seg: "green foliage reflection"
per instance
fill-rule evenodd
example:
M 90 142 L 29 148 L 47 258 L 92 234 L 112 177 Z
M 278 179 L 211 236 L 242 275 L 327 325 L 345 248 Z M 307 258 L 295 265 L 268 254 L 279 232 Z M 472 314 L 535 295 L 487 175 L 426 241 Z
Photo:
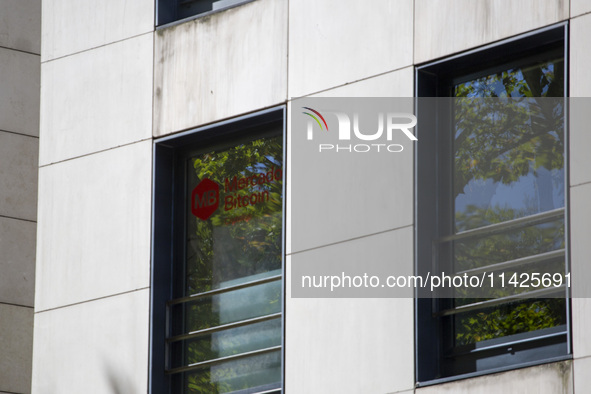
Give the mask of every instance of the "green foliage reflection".
M 524 67 L 504 70 L 459 84 L 454 87 L 454 100 L 453 183 L 453 195 L 456 205 L 453 221 L 456 232 L 463 231 L 510 220 L 557 208 L 562 202 L 553 200 L 553 195 L 563 194 L 564 166 L 564 109 L 562 101 L 544 98 L 563 96 L 564 89 L 563 60 L 559 59 Z M 564 299 L 540 299 L 520 302 L 456 315 L 454 319 L 456 345 L 464 345 L 490 339 L 562 325 L 566 322 Z M 456 242 L 453 246 L 454 263 L 456 270 L 465 270 L 564 248 L 564 225 L 561 221 L 531 226 L 512 232 Z M 466 293 L 464 298 L 455 299 L 455 306 L 483 300 L 469 297 Z M 500 289 L 488 299 L 502 297 L 512 293 L 514 289 Z M 543 266 L 524 267 L 524 271 L 545 272 Z M 564 260 L 553 263 L 552 268 L 564 271 Z M 530 184 L 535 185 L 536 190 L 524 192 Z M 504 204 L 494 203 L 502 199 Z
M 282 273 L 282 167 L 283 157 L 282 136 L 260 138 L 227 148 L 222 148 L 194 156 L 187 160 L 187 201 L 191 201 L 192 190 L 205 178 L 219 184 L 219 208 L 206 220 L 196 218 L 188 209 L 185 271 L 183 276 L 185 296 L 233 286 Z M 281 311 L 281 280 L 249 287 L 204 298 L 183 305 L 180 312 L 184 317 L 182 332 L 189 332 L 241 321 Z M 276 355 L 268 354 L 214 365 L 196 372 L 184 373 L 184 389 L 190 393 L 223 393 L 280 381 L 280 364 Z M 184 365 L 240 354 L 281 344 L 281 321 L 277 319 L 208 334 L 182 343 L 182 361 Z

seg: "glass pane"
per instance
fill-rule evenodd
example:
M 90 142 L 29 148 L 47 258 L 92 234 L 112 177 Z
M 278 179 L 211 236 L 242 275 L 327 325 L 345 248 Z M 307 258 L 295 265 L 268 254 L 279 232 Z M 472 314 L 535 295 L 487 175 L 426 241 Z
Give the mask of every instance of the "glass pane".
M 530 226 L 493 235 L 468 238 L 454 242 L 455 271 L 462 271 L 526 257 L 565 248 L 564 219 L 561 220 Z
M 534 99 L 533 97 L 563 97 L 563 63 L 561 59 L 521 68 L 513 68 L 458 84 L 454 87 L 455 97 L 464 98 L 455 100 L 454 113 L 455 130 L 453 147 L 454 163 L 453 171 L 456 231 L 462 231 L 554 209 L 564 207 L 564 109 L 561 100 Z M 486 100 L 501 97 L 528 97 L 528 100 Z
M 456 100 L 456 120 L 455 124 L 453 184 L 455 207 L 455 228 L 457 232 L 564 207 L 564 156 L 563 106 L 560 101 L 523 102 L 511 100 L 507 102 L 472 100 Z M 537 116 L 535 124 L 530 119 Z
M 185 313 L 185 326 L 179 324 L 173 328 L 173 335 L 177 335 L 253 318 L 281 312 L 281 295 L 282 283 L 280 279 L 272 282 L 207 297 L 202 297 L 194 301 L 183 304 L 174 305 L 172 312 L 174 316 L 181 316 Z M 277 274 L 281 271 L 272 271 Z
M 454 97 L 475 97 L 479 98 L 520 97 L 563 97 L 564 93 L 564 62 L 562 58 L 557 58 L 547 62 L 530 64 L 525 66 L 518 66 L 487 75 L 460 83 L 454 86 Z
M 186 177 L 186 219 L 185 264 L 176 271 L 177 297 L 189 296 L 220 289 L 226 289 L 271 277 L 282 275 L 282 188 L 283 136 L 277 135 L 239 143 L 230 147 L 222 147 L 188 157 L 185 162 Z M 172 309 L 172 335 L 178 335 L 282 312 L 282 279 L 207 296 L 201 296 L 190 302 L 174 305 Z M 280 317 L 270 320 L 231 328 L 172 343 L 170 347 L 170 367 L 173 368 L 281 345 L 282 332 Z M 222 393 L 268 385 L 270 389 L 280 387 L 281 371 L 280 352 L 273 352 L 220 363 L 195 371 L 175 374 L 172 379 L 182 392 L 199 393 Z
M 281 345 L 281 319 L 275 319 L 252 324 L 220 331 L 204 335 L 192 339 L 176 342 L 173 345 L 179 353 L 184 351 L 184 360 L 177 360 L 176 364 L 172 366 L 173 368 L 219 358 L 267 348 Z
M 453 214 L 449 229 L 455 233 L 565 207 L 564 132 L 564 107 L 561 100 L 553 100 L 548 97 L 564 97 L 564 64 L 561 58 L 507 69 L 461 82 L 453 87 L 454 100 L 452 151 L 452 194 Z M 530 299 L 462 313 L 446 318 L 454 327 L 451 342 L 455 347 L 506 336 L 519 334 L 566 324 L 566 301 L 561 298 L 551 299 Z M 564 218 L 499 234 L 461 240 L 442 247 L 444 254 L 450 257 L 456 271 L 466 270 L 564 248 Z M 508 278 L 512 272 L 564 273 L 564 257 L 549 261 L 531 264 L 506 271 Z M 497 288 L 478 299 L 469 291 L 457 295 L 452 305 L 459 306 L 533 289 Z
M 187 200 L 192 205 L 187 214 L 187 231 L 185 287 L 185 296 L 234 285 L 251 280 L 254 275 L 263 275 L 281 269 L 282 233 L 282 136 L 259 139 L 232 147 L 194 156 L 187 161 L 188 184 Z M 214 190 L 217 185 L 217 201 Z
M 564 298 L 525 300 L 512 303 L 459 314 L 453 317 L 455 325 L 455 335 L 454 340 L 455 346 L 469 345 L 478 342 L 557 326 L 566 324 L 566 302 Z
M 179 0 L 178 11 L 178 19 L 182 19 L 188 17 L 201 14 L 206 12 L 218 10 L 227 7 L 235 5 L 243 2 L 248 0 Z
M 281 353 L 277 351 L 255 356 L 247 357 L 219 364 L 193 372 L 184 373 L 183 392 L 188 393 L 211 394 L 237 392 L 254 387 L 260 387 L 262 392 L 265 388 L 269 390 L 280 387 L 281 371 Z

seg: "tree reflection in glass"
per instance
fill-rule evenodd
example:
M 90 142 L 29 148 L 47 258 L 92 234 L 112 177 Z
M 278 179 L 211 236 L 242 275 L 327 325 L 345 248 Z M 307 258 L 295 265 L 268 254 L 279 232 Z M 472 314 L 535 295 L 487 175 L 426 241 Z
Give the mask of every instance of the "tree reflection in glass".
M 186 201 L 191 201 L 192 190 L 205 178 L 219 184 L 219 208 L 206 220 L 197 218 L 187 209 L 185 270 L 178 279 L 183 282 L 184 294 L 177 295 L 182 297 L 235 286 L 282 274 L 282 166 L 283 158 L 282 135 L 243 142 L 234 146 L 220 148 L 190 157 L 186 163 L 187 182 Z M 282 294 L 281 279 L 206 296 L 173 307 L 174 322 L 173 334 L 178 335 L 205 329 L 214 329 L 197 336 L 174 343 L 172 362 L 175 367 L 258 351 L 281 345 L 281 320 L 279 316 L 266 320 L 243 324 L 247 320 L 282 312 Z M 255 387 L 275 387 L 279 385 L 281 374 L 280 349 L 264 353 L 210 364 L 199 369 L 183 373 L 183 393 L 224 393 Z M 235 323 L 239 325 L 226 328 L 221 326 Z
M 453 87 L 454 102 L 453 175 L 453 201 L 454 212 L 451 231 L 455 233 L 528 216 L 564 207 L 565 202 L 564 193 L 564 102 L 550 97 L 563 97 L 564 88 L 563 59 L 555 59 L 522 67 L 510 68 L 459 83 Z M 454 318 L 456 346 L 566 324 L 565 299 L 558 298 L 522 301 L 498 307 L 457 314 Z M 453 242 L 452 249 L 455 271 L 461 271 L 564 248 L 564 218 L 549 223 L 528 225 L 520 229 L 499 234 L 474 237 Z M 564 258 L 549 265 L 528 267 L 523 271 L 548 272 L 564 272 Z M 489 298 L 499 298 L 513 293 L 508 289 L 493 290 Z M 468 297 L 456 299 L 456 306 L 480 301 Z

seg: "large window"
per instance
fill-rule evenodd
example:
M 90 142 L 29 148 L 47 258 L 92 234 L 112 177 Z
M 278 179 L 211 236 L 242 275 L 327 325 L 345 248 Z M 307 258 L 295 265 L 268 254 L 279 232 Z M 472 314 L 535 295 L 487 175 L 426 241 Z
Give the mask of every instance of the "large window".
M 423 143 L 417 147 L 417 271 L 423 274 L 433 272 L 494 277 L 519 273 L 542 275 L 546 273 L 564 276 L 567 271 L 567 248 L 565 137 L 565 48 L 566 26 L 561 25 L 452 58 L 417 68 L 417 94 L 423 97 L 438 97 L 433 99 L 419 99 L 420 139 Z M 563 286 L 544 288 L 537 286 L 516 289 L 506 284 L 505 288 L 498 286 L 487 293 L 458 289 L 441 297 L 417 299 L 417 379 L 421 385 L 447 379 L 561 359 L 569 355 L 569 309 L 567 291 Z M 524 291 L 520 297 L 515 297 L 515 291 Z
M 159 141 L 156 147 L 153 331 L 153 392 L 190 393 L 279 393 L 282 386 L 283 294 L 283 110 L 280 109 Z

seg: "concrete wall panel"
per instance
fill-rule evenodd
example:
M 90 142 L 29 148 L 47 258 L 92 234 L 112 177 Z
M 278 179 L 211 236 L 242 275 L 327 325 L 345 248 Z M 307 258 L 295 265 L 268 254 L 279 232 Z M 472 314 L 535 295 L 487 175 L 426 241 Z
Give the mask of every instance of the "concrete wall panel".
M 591 108 L 591 97 L 576 97 L 570 99 L 570 105 L 569 109 L 570 113 L 569 134 L 569 180 L 571 186 L 579 185 L 584 183 L 591 182 L 591 157 L 589 154 L 589 148 L 591 145 L 591 134 L 589 131 L 589 124 L 591 124 L 591 113 L 588 108 Z
M 4 216 L 34 221 L 37 216 L 37 185 L 38 139 L 28 136 L 4 132 L 0 132 L 0 216 Z
M 570 223 L 571 237 L 571 263 L 572 285 L 575 298 L 572 301 L 573 309 L 572 323 L 573 353 L 576 358 L 591 356 L 591 339 L 588 334 L 591 323 L 591 299 L 576 297 L 581 291 L 585 297 L 589 292 L 585 291 L 591 282 L 591 268 L 589 264 L 589 257 L 591 253 L 591 246 L 589 242 L 589 234 L 591 234 L 591 207 L 589 203 L 591 199 L 591 182 L 590 183 L 571 188 L 571 205 L 570 209 L 571 213 Z
M 421 388 L 415 390 L 415 394 L 487 394 L 510 393 L 563 394 L 568 394 L 573 393 L 573 379 L 572 364 L 569 360 L 564 362 L 554 363 L 489 375 Z
M 571 13 L 571 17 L 573 18 L 580 15 L 591 12 L 591 3 L 587 0 L 570 0 Z
M 360 0 L 348 1 L 344 7 L 342 1 L 334 0 L 305 0 L 289 2 L 290 9 L 289 38 L 289 97 L 299 97 L 411 65 L 412 61 L 413 23 L 413 0 L 374 0 L 369 5 L 367 1 Z
M 414 63 L 421 63 L 454 53 L 462 51 L 567 19 L 569 15 L 569 0 L 484 0 L 480 1 L 466 0 L 415 0 L 415 35 L 414 39 L 415 51 Z
M 591 50 L 589 50 L 589 37 L 591 37 L 591 14 L 572 19 L 570 26 L 570 97 L 591 97 L 591 75 L 588 70 L 591 63 Z
M 33 307 L 34 303 L 35 261 L 36 229 L 36 224 L 32 222 L 4 217 L 0 217 L 0 249 L 1 253 L 0 262 L 1 267 L 0 284 L 0 302 Z
M 36 311 L 39 311 L 137 289 L 149 286 L 150 259 L 151 185 L 151 141 L 145 141 L 123 147 L 41 168 L 39 186 L 41 198 L 39 208 L 36 290 Z
M 0 48 L 0 130 L 9 131 L 38 137 L 39 121 L 39 99 L 40 71 L 39 56 L 31 54 L 4 48 Z
M 216 14 L 158 31 L 156 36 L 155 73 L 154 135 L 159 136 L 281 103 L 286 100 L 287 78 L 287 1 L 258 0 Z
M 0 47 L 15 49 L 22 51 L 38 54 L 40 53 L 41 25 L 41 0 L 3 0 L 0 4 Z
M 74 394 L 90 392 L 99 393 L 146 393 L 148 376 L 149 306 L 149 290 L 146 289 L 76 305 L 35 314 L 35 342 L 32 385 L 34 393 L 47 393 Z
M 583 394 L 588 392 L 591 385 L 591 375 L 589 372 L 591 369 L 591 358 L 585 358 L 583 359 L 576 359 L 573 361 L 574 377 L 574 392 L 578 394 L 584 393 Z
M 31 371 L 33 340 L 33 310 L 32 308 L 1 304 L 0 302 L 0 391 L 4 391 L 12 393 L 26 393 L 30 392 L 31 382 Z
M 44 165 L 137 141 L 151 137 L 152 80 L 152 58 L 153 50 L 152 33 L 80 54 L 42 64 L 43 79 L 41 93 L 41 131 L 40 164 Z
M 42 58 L 43 62 L 129 38 L 149 32 L 154 30 L 154 0 L 131 0 L 121 1 L 97 0 L 90 2 L 66 0 L 43 0 L 42 46 Z
M 409 298 L 361 299 L 291 298 L 291 266 L 294 256 L 288 256 L 286 319 L 286 389 L 295 393 L 389 393 L 412 389 L 414 385 L 413 299 Z M 391 274 L 404 274 L 412 271 L 412 227 L 304 252 L 297 258 L 318 258 L 318 254 L 334 261 L 351 258 L 350 247 L 363 253 L 377 248 L 381 254 L 390 252 L 393 266 Z

